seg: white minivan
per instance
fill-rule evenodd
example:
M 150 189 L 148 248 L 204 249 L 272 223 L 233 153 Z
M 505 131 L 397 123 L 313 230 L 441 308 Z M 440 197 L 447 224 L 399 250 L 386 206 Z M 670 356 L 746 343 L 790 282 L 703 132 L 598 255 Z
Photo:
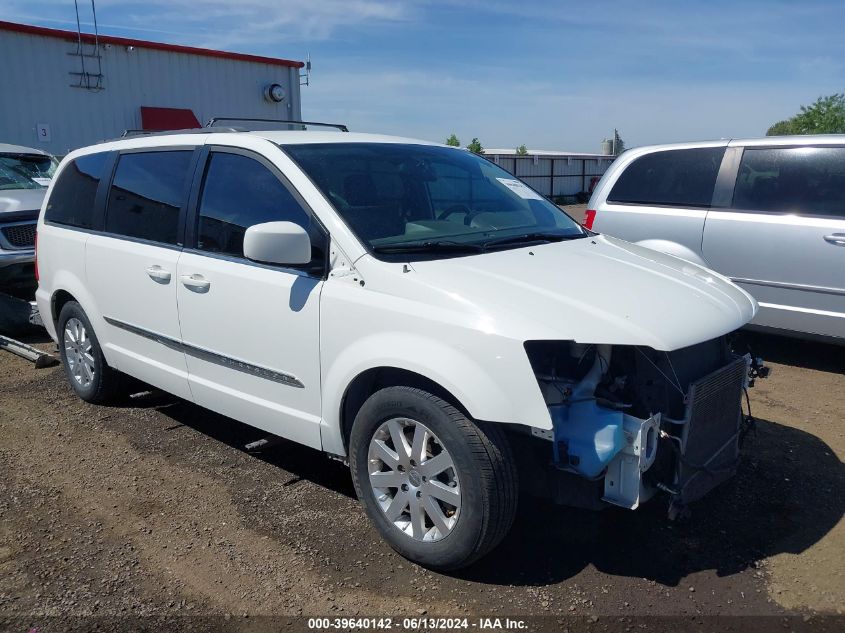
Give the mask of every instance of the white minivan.
M 59 344 L 68 381 L 80 398 L 98 404 L 120 393 L 124 374 L 240 421 L 348 461 L 362 505 L 380 533 L 401 555 L 439 570 L 465 566 L 492 549 L 508 533 L 521 491 L 593 509 L 615 505 L 633 509 L 658 492 L 675 513 L 732 475 L 737 465 L 749 360 L 732 353 L 726 336 L 755 316 L 755 300 L 724 277 L 689 262 L 586 230 L 535 191 L 482 157 L 457 149 L 415 140 L 344 132 L 282 131 L 261 132 L 209 127 L 194 133 L 172 133 L 125 139 L 76 150 L 64 159 L 49 190 L 38 224 L 38 304 L 50 334 Z

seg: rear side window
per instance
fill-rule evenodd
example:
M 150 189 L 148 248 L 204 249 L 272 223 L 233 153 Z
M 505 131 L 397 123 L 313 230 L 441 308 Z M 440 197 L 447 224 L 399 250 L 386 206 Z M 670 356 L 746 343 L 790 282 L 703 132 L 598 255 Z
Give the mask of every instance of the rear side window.
M 256 224 L 275 221 L 289 221 L 308 229 L 310 225 L 310 216 L 273 172 L 257 160 L 238 154 L 219 152 L 211 154 L 206 173 L 199 209 L 197 247 L 201 250 L 243 257 L 243 240 L 247 228 Z
M 169 244 L 176 244 L 178 240 L 179 212 L 187 193 L 187 187 L 190 180 L 189 170 L 193 151 L 179 151 L 138 152 L 120 156 L 109 193 L 105 227 L 106 232 Z
M 643 156 L 633 161 L 623 172 L 614 185 L 608 197 L 608 201 L 618 203 L 662 205 L 685 207 L 710 207 L 717 176 L 725 150 L 724 147 L 661 151 Z
M 771 212 L 845 217 L 845 147 L 803 147 L 799 148 L 752 148 L 744 150 L 734 192 L 733 207 L 737 209 Z
M 50 195 L 45 213 L 45 220 L 58 224 L 89 229 L 93 228 L 95 199 L 99 183 L 106 163 L 107 153 L 97 153 L 79 157 L 70 162 L 62 171 Z

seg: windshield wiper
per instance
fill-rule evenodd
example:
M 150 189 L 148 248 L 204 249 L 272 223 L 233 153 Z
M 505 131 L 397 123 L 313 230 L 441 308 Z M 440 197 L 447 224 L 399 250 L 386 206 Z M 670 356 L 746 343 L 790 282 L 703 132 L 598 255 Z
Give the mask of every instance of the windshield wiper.
M 514 244 L 529 243 L 556 242 L 584 237 L 587 233 L 571 234 L 564 234 L 557 232 L 532 232 L 523 234 L 496 239 L 480 243 L 459 242 L 444 240 L 435 240 L 419 241 L 375 246 L 372 248 L 373 252 L 385 254 L 398 253 L 446 252 L 483 252 L 493 248 Z
M 385 254 L 396 253 L 442 252 L 482 252 L 484 249 L 482 245 L 471 243 L 463 243 L 459 242 L 436 240 L 438 241 L 420 241 L 386 245 L 375 246 L 371 249 L 375 252 Z
M 564 234 L 557 232 L 532 232 L 523 234 L 495 239 L 482 243 L 481 247 L 486 250 L 500 246 L 523 243 L 558 242 L 566 240 L 575 239 L 586 237 L 586 233 L 570 234 Z

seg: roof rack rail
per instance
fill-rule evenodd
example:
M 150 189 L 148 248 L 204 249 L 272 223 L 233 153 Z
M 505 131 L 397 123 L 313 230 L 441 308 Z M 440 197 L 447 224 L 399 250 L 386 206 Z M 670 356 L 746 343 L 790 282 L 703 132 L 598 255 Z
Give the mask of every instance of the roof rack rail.
M 205 127 L 208 128 L 215 126 L 216 123 L 223 121 L 246 122 L 277 123 L 298 125 L 307 126 L 319 126 L 336 128 L 342 132 L 349 132 L 348 128 L 345 124 L 305 121 L 274 119 L 258 118 L 229 117 L 213 117 L 207 123 Z
M 212 129 L 202 128 L 192 128 L 173 130 L 159 130 L 125 129 L 119 138 L 125 138 L 135 136 L 159 136 L 179 134 L 206 134 L 211 133 L 240 132 L 247 131 L 246 128 L 236 127 L 230 127 L 220 127 Z
M 156 130 L 130 129 L 125 129 L 120 136 L 120 138 L 124 138 L 132 136 L 141 135 L 145 135 L 162 132 L 160 130 Z

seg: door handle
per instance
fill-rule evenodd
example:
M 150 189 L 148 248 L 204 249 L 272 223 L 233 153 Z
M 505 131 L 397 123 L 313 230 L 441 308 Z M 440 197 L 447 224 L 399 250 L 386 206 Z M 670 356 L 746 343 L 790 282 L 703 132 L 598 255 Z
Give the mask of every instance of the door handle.
M 823 239 L 827 242 L 834 245 L 841 246 L 845 246 L 845 233 L 833 233 L 835 234 L 826 235 Z
M 158 265 L 152 265 L 146 269 L 146 272 L 150 278 L 159 283 L 166 284 L 170 282 L 171 278 L 171 273 Z
M 193 274 L 191 275 L 184 275 L 180 276 L 180 280 L 184 286 L 195 292 L 202 293 L 207 292 L 211 285 L 209 281 L 205 280 L 203 276 L 199 274 Z

